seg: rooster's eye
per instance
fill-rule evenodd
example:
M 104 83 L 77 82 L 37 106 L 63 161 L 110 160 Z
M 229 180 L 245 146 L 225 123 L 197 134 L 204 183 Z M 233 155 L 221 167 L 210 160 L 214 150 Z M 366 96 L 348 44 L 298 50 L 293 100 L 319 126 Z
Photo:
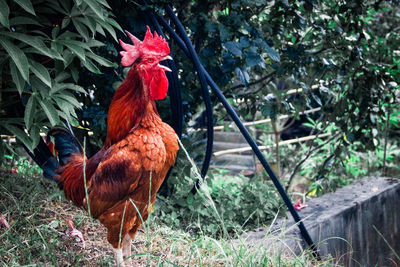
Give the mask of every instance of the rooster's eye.
M 149 64 L 150 63 L 154 62 L 154 59 L 148 59 Z

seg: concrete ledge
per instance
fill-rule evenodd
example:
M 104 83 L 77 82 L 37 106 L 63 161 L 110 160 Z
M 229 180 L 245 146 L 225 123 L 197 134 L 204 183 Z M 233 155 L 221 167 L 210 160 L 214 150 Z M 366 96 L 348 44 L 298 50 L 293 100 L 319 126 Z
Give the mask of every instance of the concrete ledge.
M 391 178 L 366 178 L 346 187 L 307 202 L 308 207 L 299 212 L 313 240 L 318 246 L 321 256 L 331 256 L 335 258 L 338 264 L 349 266 L 400 266 L 400 261 L 393 251 L 400 255 L 400 180 Z M 249 232 L 243 236 L 249 244 L 270 247 L 284 251 L 300 252 L 304 245 L 297 227 L 291 218 L 279 219 L 271 228 L 260 228 Z M 269 233 L 274 232 L 284 231 L 284 238 L 278 238 L 264 237 Z

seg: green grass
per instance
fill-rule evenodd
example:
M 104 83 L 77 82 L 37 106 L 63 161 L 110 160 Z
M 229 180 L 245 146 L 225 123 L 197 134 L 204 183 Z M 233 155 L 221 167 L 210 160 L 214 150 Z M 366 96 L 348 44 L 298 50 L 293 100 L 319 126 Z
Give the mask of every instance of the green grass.
M 64 199 L 63 195 L 56 186 L 39 175 L 34 176 L 10 173 L 3 169 L 0 174 L 0 214 L 4 215 L 11 225 L 10 229 L 0 228 L 0 266 L 7 266 L 114 266 L 111 248 L 107 242 L 105 229 L 96 221 L 87 216 L 86 212 L 78 209 Z M 150 218 L 146 224 L 146 231 L 140 230 L 133 242 L 133 261 L 136 266 L 259 266 L 330 266 L 330 262 L 314 262 L 309 252 L 305 251 L 302 255 L 284 255 L 273 251 L 269 248 L 255 246 L 251 247 L 242 240 L 234 238 L 230 239 L 215 239 L 200 233 L 195 235 L 179 230 L 174 230 L 166 225 L 160 225 L 154 218 Z M 81 242 L 67 235 L 68 228 L 65 219 L 73 219 L 78 230 L 82 231 L 86 242 L 86 248 Z

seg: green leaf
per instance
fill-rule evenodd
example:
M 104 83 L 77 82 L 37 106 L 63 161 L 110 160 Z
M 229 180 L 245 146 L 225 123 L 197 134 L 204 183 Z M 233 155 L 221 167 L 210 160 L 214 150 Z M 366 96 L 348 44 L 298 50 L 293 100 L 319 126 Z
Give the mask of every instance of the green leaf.
M 34 124 L 29 132 L 32 143 L 32 147 L 34 150 L 38 144 L 40 140 L 40 130 L 39 126 L 35 125 Z
M 249 80 L 250 79 L 249 75 L 247 71 L 241 68 L 237 67 L 238 68 L 235 68 L 236 75 L 237 75 L 242 83 L 246 86 L 248 86 Z
M 77 102 L 76 98 L 71 95 L 65 94 L 65 93 L 63 94 L 58 94 L 57 97 L 65 100 L 75 107 L 75 108 L 82 109 L 82 107 L 78 101 Z
M 74 18 L 89 28 L 93 36 L 96 32 L 96 26 L 97 24 L 95 20 L 91 17 L 85 17 L 83 18 L 81 17 Z
M 89 33 L 85 25 L 80 22 L 74 18 L 72 18 L 72 21 L 76 29 L 82 36 L 86 41 L 89 40 Z
M 77 83 L 79 79 L 79 72 L 78 68 L 74 66 L 75 67 L 70 68 L 72 67 L 69 68 L 72 76 L 73 80 Z
M 107 22 L 122 32 L 124 32 L 120 25 L 112 18 L 108 17 L 106 20 L 106 22 Z
M 273 49 L 265 42 L 263 42 L 262 45 L 267 54 L 268 54 L 269 58 L 270 58 L 275 61 L 278 62 L 280 61 L 280 56 L 278 52 Z
M 26 11 L 32 14 L 32 15 L 36 15 L 34 9 L 30 0 L 14 0 L 14 2 L 15 2 L 20 6 Z
M 252 51 L 250 51 L 246 53 L 245 57 L 246 65 L 249 67 L 253 67 L 257 65 L 258 65 L 262 66 L 265 62 L 264 60 L 259 54 Z
M 26 133 L 24 131 L 17 127 L 9 124 L 8 123 L 6 127 L 8 131 L 15 135 L 18 140 L 20 140 L 32 153 L 33 147 L 32 149 L 32 144 Z
M 49 1 L 45 4 L 47 5 L 54 10 L 60 12 L 60 13 L 66 15 L 64 16 L 68 16 L 69 14 L 69 9 L 68 11 L 63 8 L 63 7 L 58 3 L 62 1 Z
M 87 44 L 90 47 L 100 47 L 105 46 L 105 44 L 97 40 L 93 39 L 92 39 L 88 41 Z
M 66 44 L 70 44 L 76 46 L 78 46 L 84 49 L 91 51 L 89 46 L 85 43 L 81 41 L 74 40 L 68 39 L 59 39 L 58 41 L 65 44 L 66 46 Z M 78 35 L 74 33 L 73 34 L 80 38 L 81 36 Z
M 57 111 L 53 105 L 52 103 L 45 99 L 42 99 L 38 98 L 39 103 L 46 115 L 50 122 L 52 126 L 55 126 L 59 121 L 59 117 Z
M 48 48 L 40 37 L 36 37 L 24 34 L 13 32 L 0 32 L 0 34 L 20 41 L 25 43 L 34 48 L 41 54 L 42 54 L 51 58 L 55 58 L 60 60 L 64 60 L 63 59 L 59 54 L 52 50 Z
M 51 88 L 51 78 L 49 73 L 46 67 L 45 67 L 41 64 L 33 60 L 30 60 L 31 68 L 30 68 L 33 73 L 43 82 L 49 87 Z
M 19 25 L 33 25 L 42 26 L 42 24 L 35 20 L 29 17 L 28 17 L 16 16 L 18 17 L 14 17 L 9 20 L 10 25 L 14 26 Z
M 4 27 L 9 28 L 9 16 L 10 10 L 5 0 L 0 0 L 0 22 Z
M 105 29 L 109 32 L 116 42 L 118 42 L 114 28 L 109 24 L 107 22 L 99 20 L 96 21 Z
M 107 2 L 106 0 L 97 0 L 97 2 L 110 9 L 111 9 L 111 8 Z
M 60 31 L 60 27 L 58 26 L 59 27 L 54 27 L 51 33 L 52 39 L 56 39 Z
M 36 108 L 36 100 L 34 95 L 31 95 L 29 99 L 25 108 L 24 117 L 25 124 L 27 129 L 29 130 L 31 128 L 35 114 Z
M 52 95 L 63 90 L 68 89 L 79 92 L 86 94 L 88 93 L 80 86 L 76 85 L 72 83 L 56 83 L 52 88 L 50 92 L 50 95 Z
M 82 61 L 82 64 L 90 71 L 97 74 L 102 74 L 102 73 L 92 61 L 88 59 L 85 60 L 87 61 Z
M 99 18 L 104 21 L 104 17 L 103 15 L 101 6 L 94 0 L 84 0 L 84 1 L 89 7 L 97 16 Z
M 83 0 L 74 0 L 74 1 L 78 7 L 79 6 L 82 4 Z
M 85 52 L 85 50 L 81 47 L 73 43 L 69 42 L 65 42 L 65 40 L 61 41 L 58 41 L 63 44 L 69 49 L 77 56 L 83 61 L 86 61 Z
M 57 83 L 61 82 L 71 77 L 72 76 L 68 73 L 64 71 L 63 71 L 58 74 L 57 75 L 54 79 Z
M 105 36 L 105 33 L 103 29 L 100 24 L 96 24 L 96 31 L 102 35 Z
M 14 62 L 21 74 L 25 81 L 29 82 L 29 66 L 27 58 L 21 49 L 20 49 L 7 39 L 5 38 L 1 38 L 0 36 L 0 45 L 2 45 L 9 55 Z
M 91 58 L 93 59 L 100 64 L 107 67 L 117 67 L 118 65 L 104 58 L 93 53 L 89 53 L 87 54 L 86 55 L 86 56 Z
M 223 44 L 224 49 L 225 48 L 234 55 L 237 56 L 241 56 L 242 54 L 242 52 L 240 48 L 238 43 L 236 42 L 227 42 Z
M 24 89 L 25 85 L 25 81 L 21 74 L 20 73 L 17 69 L 17 68 L 14 62 L 10 60 L 10 68 L 13 82 L 14 82 L 19 93 L 21 95 Z
M 71 20 L 72 19 L 63 19 L 61 24 L 61 28 L 64 29 L 70 24 Z

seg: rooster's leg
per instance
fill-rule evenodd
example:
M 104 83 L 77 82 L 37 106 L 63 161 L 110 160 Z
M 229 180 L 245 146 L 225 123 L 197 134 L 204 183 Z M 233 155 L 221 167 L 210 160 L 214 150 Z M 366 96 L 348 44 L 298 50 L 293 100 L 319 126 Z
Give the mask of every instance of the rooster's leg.
M 114 249 L 114 253 L 116 264 L 116 266 L 121 267 L 125 267 L 123 256 L 123 254 L 122 249 L 115 249 L 114 247 L 113 251 Z
M 123 256 L 128 266 L 132 266 L 131 251 L 131 240 L 132 240 L 129 234 L 126 234 L 122 242 L 123 246 L 122 248 Z

